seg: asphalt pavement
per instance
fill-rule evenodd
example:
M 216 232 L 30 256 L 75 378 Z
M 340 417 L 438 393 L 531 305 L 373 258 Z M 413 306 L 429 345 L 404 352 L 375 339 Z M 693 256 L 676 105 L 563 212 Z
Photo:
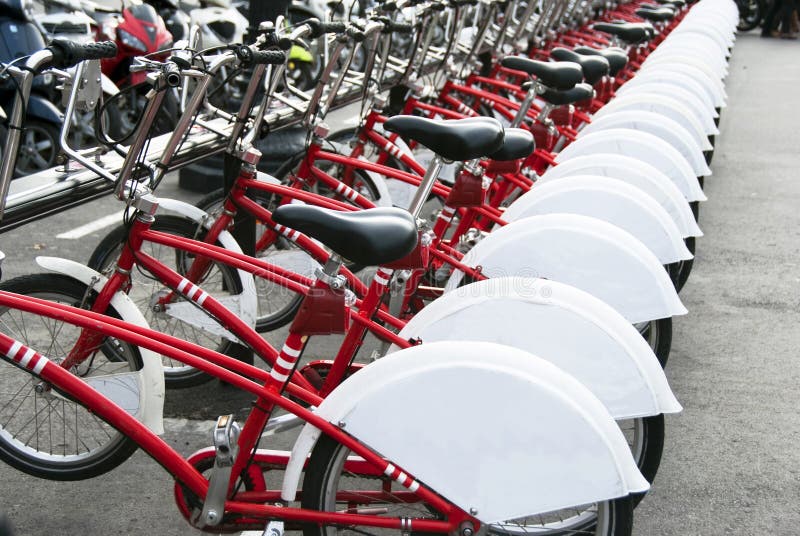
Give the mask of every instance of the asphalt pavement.
M 696 266 L 681 297 L 691 313 L 675 320 L 673 347 L 667 372 L 673 389 L 686 410 L 668 418 L 664 457 L 656 483 L 635 514 L 636 535 L 800 535 L 800 440 L 798 343 L 800 339 L 800 161 L 800 44 L 792 41 L 759 39 L 755 33 L 739 36 L 726 83 L 729 100 L 723 115 L 712 168 L 714 175 L 705 181 L 709 201 L 702 205 L 700 224 L 706 235 L 698 242 Z M 127 534 L 174 535 L 195 534 L 175 510 L 170 476 L 148 457 L 138 452 L 121 467 L 97 479 L 74 483 L 51 482 L 29 477 L 0 463 L 0 511 L 6 511 L 20 535 Z M 3 278 L 39 271 L 33 260 L 36 255 L 62 256 L 84 262 L 110 227 L 82 227 L 106 216 L 111 223 L 122 208 L 111 199 L 102 199 L 0 236 L 0 249 L 7 254 Z M 186 455 L 209 444 L 211 422 L 221 413 L 245 414 L 251 401 L 228 387 L 214 383 L 168 394 L 166 441 Z M 175 177 L 160 190 L 162 196 L 178 195 L 191 202 L 199 197 L 177 191 Z M 323 357 L 336 345 L 334 340 L 317 340 L 310 353 Z M 290 436 L 268 446 L 286 449 L 291 443 Z

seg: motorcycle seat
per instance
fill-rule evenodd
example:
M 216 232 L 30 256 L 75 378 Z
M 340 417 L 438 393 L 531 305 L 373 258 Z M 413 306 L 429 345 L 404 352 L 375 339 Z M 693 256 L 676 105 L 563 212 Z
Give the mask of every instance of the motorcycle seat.
M 583 79 L 583 72 L 578 64 L 571 62 L 544 62 L 520 56 L 509 56 L 501 60 L 501 65 L 507 68 L 524 72 L 537 78 L 539 82 L 548 87 L 558 90 L 564 90 L 572 87 Z
M 588 84 L 594 85 L 610 72 L 610 64 L 608 60 L 602 56 L 581 55 L 571 50 L 564 48 L 558 47 L 551 50 L 551 57 L 560 61 L 568 61 L 578 63 L 581 67 L 584 79 Z
M 372 266 L 388 263 L 402 258 L 414 250 L 417 244 L 418 232 L 414 217 L 408 212 L 398 208 L 384 207 L 352 212 L 337 211 L 309 205 L 287 204 L 279 207 L 273 212 L 272 217 L 275 222 L 303 233 L 321 242 L 342 257 L 357 264 Z
M 460 119 L 454 120 L 435 120 L 415 116 L 401 115 L 388 119 L 384 124 L 385 130 L 398 134 L 403 138 L 413 140 L 423 145 L 445 159 L 451 161 L 464 161 L 484 157 L 500 149 L 503 142 L 504 134 L 502 125 L 496 119 L 485 117 Z

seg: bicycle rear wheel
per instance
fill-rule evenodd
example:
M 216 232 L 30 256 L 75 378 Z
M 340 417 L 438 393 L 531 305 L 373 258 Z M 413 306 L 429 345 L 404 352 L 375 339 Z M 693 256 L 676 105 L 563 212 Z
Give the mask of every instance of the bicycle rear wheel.
M 82 480 L 102 474 L 118 466 L 136 450 L 137 444 L 73 400 L 58 392 L 28 372 L 6 361 L 0 360 L 0 459 L 31 475 L 52 480 Z M 37 351 L 57 363 L 67 355 L 81 333 L 81 329 L 65 322 L 14 309 L 0 308 L 0 331 Z M 86 308 L 95 295 L 82 283 L 66 276 L 54 274 L 37 274 L 12 279 L 0 284 L 2 290 L 78 307 Z M 116 339 L 106 338 L 94 350 L 88 359 L 73 369 L 73 373 L 90 382 L 97 376 L 108 380 L 116 374 L 120 378 L 142 368 L 142 359 L 137 347 Z M 121 316 L 111 307 L 106 313 L 116 318 Z
M 425 518 L 442 520 L 442 516 L 424 503 L 410 501 L 407 491 L 386 477 L 365 476 L 348 472 L 345 468 L 345 463 L 351 451 L 327 436 L 323 435 L 316 444 L 305 472 L 302 503 L 303 507 L 325 511 L 353 511 L 360 508 L 362 512 L 374 511 L 376 515 L 396 517 L 409 517 L 413 519 Z M 488 529 L 490 534 L 514 536 L 534 533 L 552 536 L 630 536 L 632 529 L 632 505 L 629 497 L 618 499 L 505 522 L 491 525 Z M 382 529 L 308 524 L 304 528 L 304 536 L 333 536 L 343 533 L 363 535 L 396 532 Z

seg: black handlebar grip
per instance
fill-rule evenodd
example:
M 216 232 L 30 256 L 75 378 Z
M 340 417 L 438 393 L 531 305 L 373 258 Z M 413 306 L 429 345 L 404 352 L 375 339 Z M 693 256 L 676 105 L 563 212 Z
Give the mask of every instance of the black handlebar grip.
M 236 55 L 243 65 L 266 64 L 281 64 L 285 62 L 286 58 L 284 51 L 269 50 L 269 51 L 254 50 L 248 46 L 244 45 L 236 47 Z
M 408 23 L 401 23 L 389 22 L 383 31 L 389 33 L 409 34 L 413 33 L 414 29 L 413 25 Z
M 330 21 L 322 24 L 323 33 L 330 34 L 341 34 L 346 32 L 347 28 L 347 24 L 343 21 Z
M 436 2 L 438 3 L 432 3 L 430 7 L 433 11 L 439 11 L 439 12 L 443 11 L 447 8 L 446 7 L 445 3 L 441 2 Z
M 315 18 L 311 18 L 306 20 L 301 23 L 310 27 L 311 31 L 308 37 L 313 39 L 321 36 L 324 32 L 323 27 L 323 23 L 319 19 Z
M 108 58 L 114 58 L 117 54 L 117 47 L 115 43 L 111 41 L 107 41 L 87 44 L 80 44 L 70 41 L 55 38 L 47 48 L 53 55 L 52 66 L 63 69 L 73 66 L 84 60 L 90 60 Z
M 283 64 L 286 60 L 286 55 L 283 51 L 271 50 L 269 51 L 256 51 L 252 56 L 251 62 L 254 64 L 261 64 L 276 65 Z

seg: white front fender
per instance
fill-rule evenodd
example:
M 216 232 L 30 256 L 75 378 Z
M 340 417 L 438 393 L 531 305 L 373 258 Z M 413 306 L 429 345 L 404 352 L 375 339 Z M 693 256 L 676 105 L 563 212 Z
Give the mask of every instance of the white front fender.
M 587 293 L 555 281 L 531 278 L 501 277 L 472 283 L 448 293 L 428 305 L 414 316 L 398 334 L 403 339 L 418 339 L 424 344 L 446 340 L 465 340 L 495 342 L 521 349 L 551 362 L 580 381 L 602 401 L 614 419 L 619 420 L 681 411 L 681 407 L 671 391 L 662 368 L 652 350 L 636 329 L 611 307 Z M 395 345 L 388 352 L 400 350 Z
M 653 252 L 660 262 L 665 265 L 694 258 L 686 246 L 679 230 L 666 211 L 651 197 L 636 187 L 619 180 L 600 176 L 583 175 L 567 177 L 557 181 L 551 181 L 537 186 L 513 202 L 503 214 L 504 221 L 511 222 L 530 216 L 559 213 L 576 214 L 597 218 L 617 226 L 633 235 Z
M 590 133 L 580 137 L 561 151 L 556 157 L 556 162 L 560 163 L 565 162 L 572 158 L 599 153 L 616 153 L 633 157 L 648 163 L 659 169 L 673 181 L 688 201 L 703 201 L 707 200 L 697 178 L 686 160 L 671 146 L 666 142 L 651 134 L 644 132 L 627 129 L 609 129 L 598 132 Z
M 633 324 L 687 313 L 663 266 L 650 250 L 627 232 L 613 225 L 595 218 L 571 214 L 550 214 L 521 219 L 494 231 L 483 239 L 464 256 L 462 263 L 475 267 L 480 266 L 487 277 L 521 276 L 546 278 L 573 286 L 587 292 L 609 304 Z M 446 292 L 459 287 L 464 274 L 458 270 L 453 273 L 446 286 Z
M 660 138 L 672 145 L 688 162 L 696 176 L 710 176 L 712 173 L 701 150 L 689 132 L 677 122 L 668 117 L 653 112 L 643 111 L 621 110 L 595 119 L 582 130 L 583 134 L 614 128 L 623 128 L 647 132 Z
M 101 86 L 102 92 L 106 95 L 110 96 L 114 96 L 119 93 L 119 89 L 113 81 L 108 77 L 104 74 L 101 74 Z
M 238 269 L 237 270 L 242 286 L 242 290 L 240 294 L 219 300 L 224 306 L 231 310 L 240 318 L 250 326 L 254 326 L 257 318 L 257 294 L 254 277 L 251 273 Z M 168 198 L 159 198 L 159 209 L 177 213 L 209 229 L 213 222 L 205 211 L 195 206 L 185 202 Z M 222 231 L 218 238 L 220 246 L 237 253 L 243 253 L 240 246 L 233 236 L 227 231 Z M 215 333 L 235 341 L 238 340 L 221 327 L 214 321 L 208 323 L 206 315 L 196 315 L 198 320 L 203 322 L 202 328 L 210 330 Z M 187 302 L 187 307 L 195 308 Z M 178 308 L 174 308 L 177 314 Z
M 683 237 L 698 237 L 703 235 L 695 220 L 689 204 L 677 186 L 659 170 L 649 164 L 628 156 L 610 153 L 600 153 L 571 159 L 556 166 L 552 166 L 538 179 L 539 184 L 573 175 L 600 175 L 620 180 L 639 188 L 656 200 L 671 216 L 681 231 Z
M 337 387 L 319 406 L 317 413 L 328 421 L 343 425 L 348 433 L 466 512 L 474 511 L 481 522 L 491 523 L 609 499 L 648 489 L 648 485 L 636 467 L 623 435 L 600 401 L 579 382 L 545 360 L 515 348 L 484 342 L 442 342 L 422 345 L 396 352 L 367 366 Z M 294 501 L 301 469 L 319 432 L 307 424 L 299 436 L 286 471 L 282 492 L 283 499 Z
M 136 373 L 136 379 L 139 383 L 140 403 L 140 413 L 134 416 L 154 433 L 163 435 L 163 408 L 165 393 L 164 375 L 160 355 L 152 351 L 139 347 L 143 365 L 142 369 Z M 106 277 L 86 266 L 71 260 L 54 257 L 38 256 L 35 261 L 44 269 L 71 277 L 93 288 L 99 292 L 108 281 Z M 111 298 L 111 304 L 124 321 L 132 323 L 142 327 L 149 328 L 149 324 L 134 303 L 125 293 L 118 292 Z

